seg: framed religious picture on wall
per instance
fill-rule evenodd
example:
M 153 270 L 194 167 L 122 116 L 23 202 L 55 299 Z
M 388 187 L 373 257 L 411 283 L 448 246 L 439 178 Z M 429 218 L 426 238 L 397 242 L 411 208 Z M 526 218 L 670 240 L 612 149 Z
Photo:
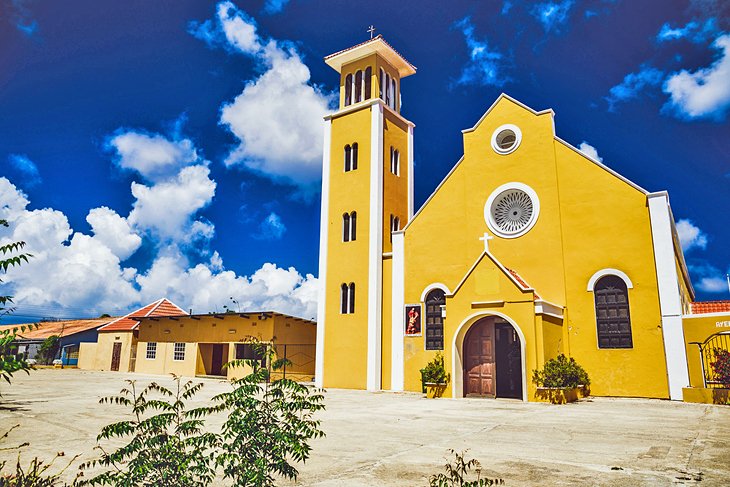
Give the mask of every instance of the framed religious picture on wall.
M 420 304 L 405 305 L 405 336 L 420 336 L 422 333 L 422 327 L 421 325 L 422 321 L 421 317 L 422 313 Z

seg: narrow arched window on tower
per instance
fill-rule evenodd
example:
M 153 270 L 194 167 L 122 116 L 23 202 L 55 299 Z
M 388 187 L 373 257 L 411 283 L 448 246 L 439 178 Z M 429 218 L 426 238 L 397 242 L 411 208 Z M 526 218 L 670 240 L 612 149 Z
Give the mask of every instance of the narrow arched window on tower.
M 390 172 L 394 174 L 394 162 L 395 150 L 393 146 L 390 146 Z
M 341 314 L 347 314 L 348 312 L 348 299 L 349 289 L 347 284 L 343 283 L 342 285 L 341 283 Z
M 371 90 L 372 92 L 372 68 L 368 67 L 365 71 L 364 80 L 364 95 L 363 99 L 366 100 L 370 99 L 372 96 Z
M 349 312 L 350 314 L 354 313 L 355 309 L 355 284 L 350 282 L 349 286 L 348 301 Z
M 350 241 L 355 241 L 356 239 L 356 231 L 357 213 L 354 211 L 350 213 Z
M 351 170 L 352 168 L 352 149 L 350 145 L 346 145 L 344 149 L 344 171 L 346 172 Z
M 393 175 L 394 174 L 398 176 L 400 175 L 400 166 L 399 151 L 396 149 L 394 152 Z
M 347 242 L 350 241 L 351 229 L 351 221 L 350 216 L 348 213 L 344 213 L 343 216 L 343 242 Z
M 428 293 L 425 300 L 426 310 L 426 321 L 425 325 L 426 335 L 426 350 L 443 350 L 444 337 L 443 334 L 443 317 L 442 308 L 445 304 L 445 294 L 443 290 L 439 289 L 434 289 Z
M 390 97 L 390 104 L 391 108 L 396 109 L 396 98 L 397 94 L 396 85 L 396 81 L 394 77 L 392 80 L 391 78 Z
M 355 77 L 355 81 L 354 85 L 355 95 L 354 97 L 355 103 L 362 101 L 362 95 L 363 89 L 362 91 L 363 79 L 363 73 L 361 70 L 357 70 Z
M 379 98 L 384 100 L 384 92 L 385 94 L 384 84 L 386 80 L 385 77 L 385 73 L 383 69 L 384 68 L 380 68 L 379 85 Z
M 385 78 L 385 85 L 384 89 L 385 93 L 385 101 L 388 106 L 390 106 L 390 89 L 389 89 L 391 82 L 390 84 L 391 79 L 389 74 L 386 73 Z
M 353 142 L 352 147 L 351 167 L 352 171 L 357 169 L 358 159 L 358 144 Z
M 623 279 L 615 275 L 606 275 L 598 280 L 594 287 L 594 293 L 598 341 L 598 348 L 633 348 L 628 293 L 627 286 Z
M 352 102 L 352 80 L 353 82 L 352 74 L 348 74 L 345 79 L 345 97 L 344 106 L 349 106 Z

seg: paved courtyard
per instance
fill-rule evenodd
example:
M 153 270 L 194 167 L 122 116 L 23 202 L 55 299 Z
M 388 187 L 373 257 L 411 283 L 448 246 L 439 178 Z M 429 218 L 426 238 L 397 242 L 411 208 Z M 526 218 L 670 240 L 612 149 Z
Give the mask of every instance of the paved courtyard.
M 281 481 L 280 485 L 319 486 L 427 486 L 427 477 L 441 468 L 448 449 L 469 450 L 468 455 L 481 461 L 487 474 L 505 479 L 507 485 L 603 485 L 607 486 L 668 485 L 730 485 L 730 407 L 699 405 L 654 400 L 595 398 L 563 406 L 496 400 L 462 399 L 427 400 L 418 394 L 369 393 L 357 391 L 329 390 L 326 394 L 326 410 L 319 415 L 327 438 L 314 441 L 312 458 L 301 467 L 298 482 Z M 149 375 L 48 369 L 17 376 L 12 385 L 0 384 L 0 433 L 19 423 L 0 448 L 27 441 L 31 444 L 22 455 L 27 462 L 34 455 L 47 459 L 64 450 L 67 460 L 77 453 L 83 455 L 67 472 L 68 479 L 74 478 L 78 462 L 92 458 L 96 435 L 102 426 L 121 419 L 128 412 L 121 407 L 97 404 L 100 397 L 117 393 L 127 377 L 144 384 L 154 381 L 170 385 L 171 378 Z M 223 381 L 197 378 L 206 385 L 196 402 L 202 403 L 230 386 Z M 0 458 L 15 460 L 15 452 L 0 452 Z M 222 418 L 214 418 L 210 427 L 217 428 Z

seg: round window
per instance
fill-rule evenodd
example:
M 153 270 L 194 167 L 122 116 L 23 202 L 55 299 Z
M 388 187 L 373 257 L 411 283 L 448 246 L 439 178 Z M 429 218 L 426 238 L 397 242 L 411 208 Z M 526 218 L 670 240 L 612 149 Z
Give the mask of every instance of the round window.
M 489 198 L 484 209 L 485 219 L 489 227 L 496 235 L 506 238 L 514 238 L 522 235 L 529 231 L 536 222 L 539 211 L 539 201 L 535 192 L 526 185 L 519 183 L 509 183 L 496 189 Z
M 493 133 L 491 141 L 492 148 L 499 154 L 508 154 L 517 149 L 521 141 L 522 135 L 520 130 L 517 126 L 510 124 L 499 126 Z

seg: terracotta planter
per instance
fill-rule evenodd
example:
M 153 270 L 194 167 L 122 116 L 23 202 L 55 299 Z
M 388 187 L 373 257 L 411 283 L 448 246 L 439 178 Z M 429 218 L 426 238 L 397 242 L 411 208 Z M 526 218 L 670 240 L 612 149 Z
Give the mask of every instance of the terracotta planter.
M 535 398 L 538 402 L 548 402 L 552 404 L 564 404 L 577 401 L 579 398 L 588 396 L 587 390 L 585 386 L 579 386 L 574 388 L 567 388 L 537 387 Z
M 445 391 L 447 384 L 443 383 L 424 383 L 426 391 L 426 398 L 438 398 L 442 397 Z

